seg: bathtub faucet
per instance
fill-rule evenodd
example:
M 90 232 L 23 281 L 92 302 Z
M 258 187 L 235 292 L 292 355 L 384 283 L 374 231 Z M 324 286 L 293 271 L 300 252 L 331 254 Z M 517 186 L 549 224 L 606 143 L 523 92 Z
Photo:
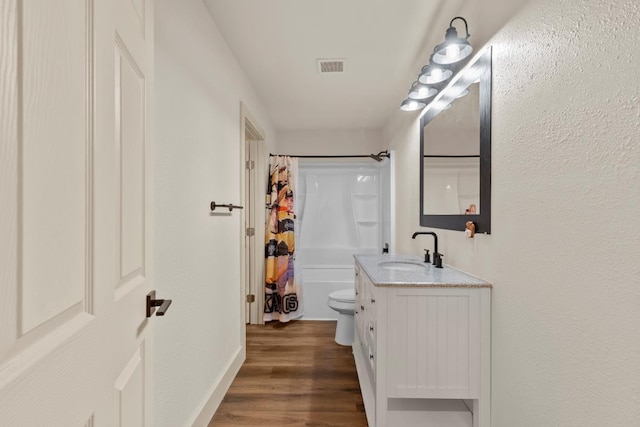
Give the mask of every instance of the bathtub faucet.
M 434 249 L 433 260 L 432 264 L 438 268 L 442 268 L 442 261 L 441 259 L 442 255 L 438 251 L 438 240 L 436 232 L 416 232 L 412 235 L 412 239 L 415 239 L 419 235 L 432 235 L 434 239 Z M 428 251 L 426 256 L 425 254 L 425 262 L 428 262 L 427 255 L 428 257 Z

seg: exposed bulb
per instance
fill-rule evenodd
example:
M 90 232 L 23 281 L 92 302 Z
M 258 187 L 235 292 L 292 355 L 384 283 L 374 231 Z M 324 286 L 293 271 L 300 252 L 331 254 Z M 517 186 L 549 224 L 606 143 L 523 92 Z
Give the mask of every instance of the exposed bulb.
M 420 109 L 426 106 L 425 102 L 420 100 L 416 100 L 409 98 L 404 100 L 401 104 L 401 110 L 406 111 L 415 111 Z
M 433 88 L 423 84 L 416 81 L 412 85 L 408 96 L 412 99 L 425 99 L 434 96 L 437 92 L 437 90 Z
M 446 48 L 446 57 L 451 60 L 457 59 L 459 52 L 457 45 L 453 44 Z

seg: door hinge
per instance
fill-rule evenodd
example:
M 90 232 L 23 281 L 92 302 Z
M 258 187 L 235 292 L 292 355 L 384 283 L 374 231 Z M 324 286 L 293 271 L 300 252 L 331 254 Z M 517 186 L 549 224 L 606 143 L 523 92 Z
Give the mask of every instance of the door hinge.
M 251 160 L 252 161 L 246 161 L 246 169 L 251 170 L 255 168 L 255 161 Z
M 246 301 L 247 303 L 251 303 L 255 302 L 255 295 L 253 294 L 248 294 L 246 297 Z
M 247 228 L 246 229 L 246 236 L 254 236 L 255 234 L 255 228 L 251 227 Z

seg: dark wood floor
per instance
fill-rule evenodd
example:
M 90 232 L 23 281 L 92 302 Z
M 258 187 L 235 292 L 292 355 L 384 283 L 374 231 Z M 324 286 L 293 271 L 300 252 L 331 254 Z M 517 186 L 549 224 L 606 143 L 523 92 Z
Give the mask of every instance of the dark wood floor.
M 241 426 L 305 426 L 366 427 L 367 423 L 351 348 L 340 346 L 334 342 L 335 322 L 305 321 L 292 321 L 287 324 L 272 322 L 264 326 L 247 325 L 247 358 L 208 427 Z

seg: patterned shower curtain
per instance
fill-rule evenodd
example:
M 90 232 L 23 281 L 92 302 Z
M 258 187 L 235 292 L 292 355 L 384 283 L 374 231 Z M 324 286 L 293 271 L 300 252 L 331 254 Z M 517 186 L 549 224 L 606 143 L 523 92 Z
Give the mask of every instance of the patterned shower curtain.
M 295 217 L 294 210 L 294 186 L 298 168 L 297 159 L 286 156 L 272 156 L 270 164 L 266 202 L 267 211 L 265 249 L 266 267 L 265 290 L 264 321 L 278 320 L 283 323 L 303 315 L 301 284 L 294 274 L 295 235 L 294 230 Z

